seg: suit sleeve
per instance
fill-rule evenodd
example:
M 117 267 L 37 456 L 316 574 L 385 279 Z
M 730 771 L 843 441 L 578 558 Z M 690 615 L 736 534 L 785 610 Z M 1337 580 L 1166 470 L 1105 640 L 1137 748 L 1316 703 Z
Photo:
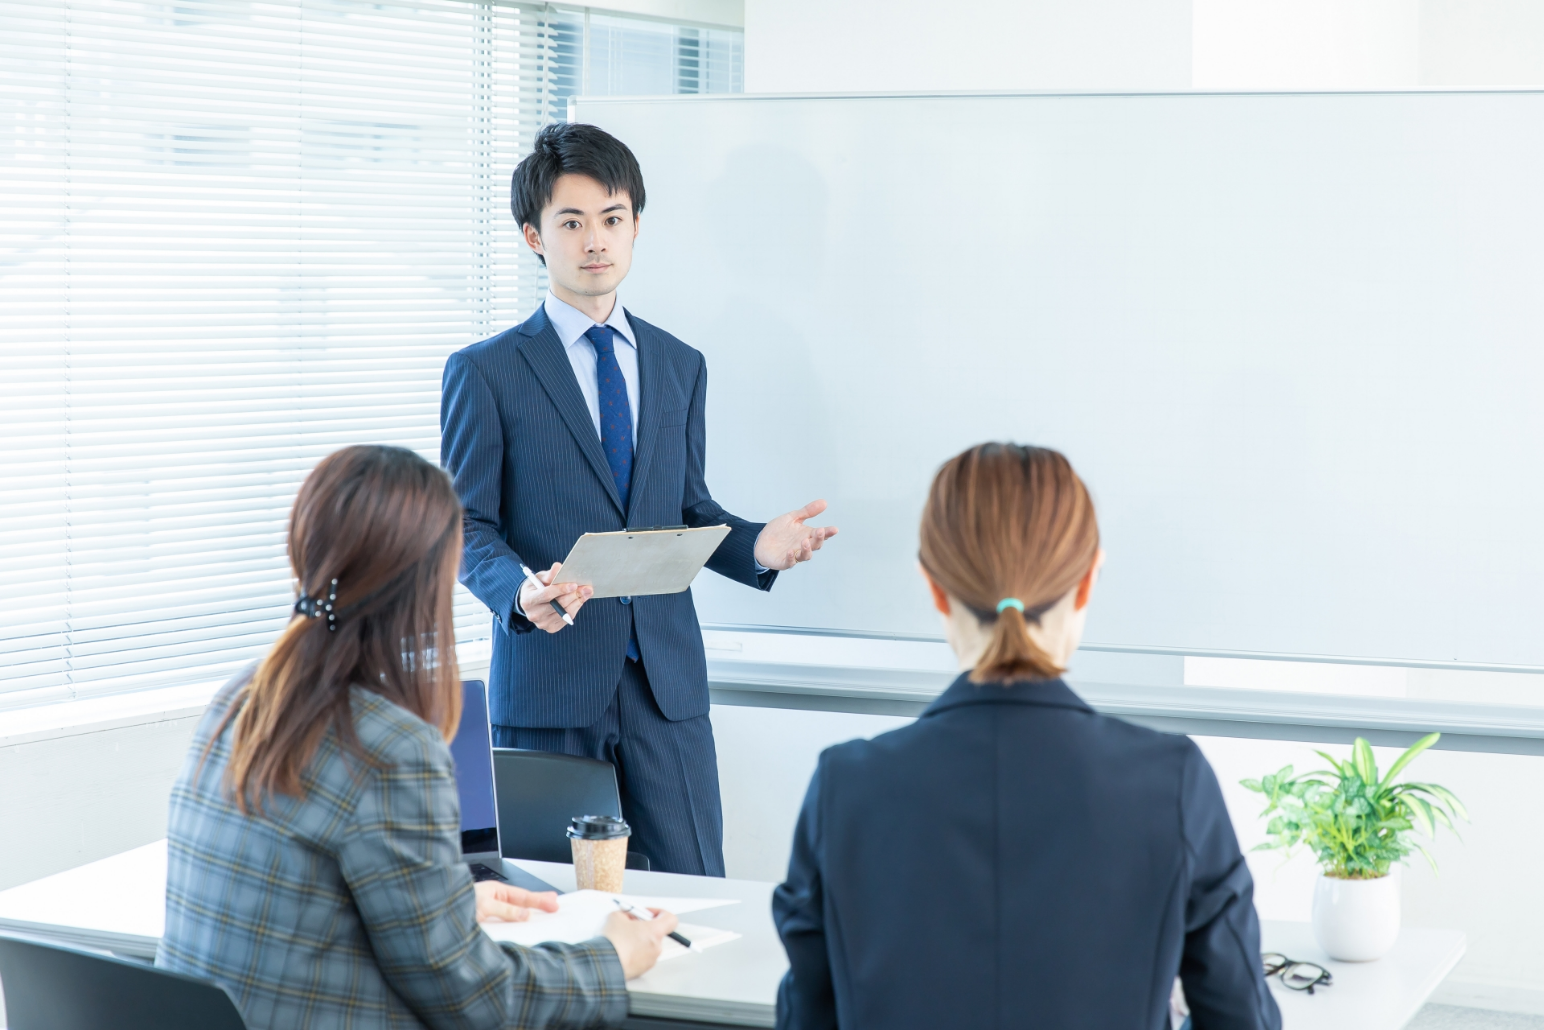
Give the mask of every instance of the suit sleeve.
M 779 988 L 776 1006 L 776 1027 L 780 1030 L 822 1030 L 837 1027 L 835 998 L 824 924 L 824 899 L 820 865 L 821 843 L 820 780 L 825 762 L 823 757 L 810 783 L 796 828 L 786 881 L 775 889 L 772 902 L 774 920 L 791 965 Z
M 612 944 L 600 937 L 579 945 L 546 944 L 531 948 L 497 944 L 476 925 L 473 880 L 460 854 L 457 791 L 448 750 L 423 746 L 391 766 L 371 770 L 353 817 L 339 841 L 337 860 L 369 938 L 370 954 L 390 986 L 428 1027 L 438 1030 L 471 1026 L 533 1028 L 620 1025 L 628 1011 L 624 973 Z
M 1186 935 L 1180 973 L 1195 1030 L 1281 1030 L 1281 1015 L 1264 979 L 1260 959 L 1260 928 L 1252 897 L 1252 877 L 1238 845 L 1215 774 L 1193 742 L 1188 748 L 1182 782 L 1181 815 L 1191 873 L 1185 916 Z
M 727 578 L 761 590 L 769 590 L 778 575 L 774 570 L 759 571 L 754 555 L 755 542 L 765 524 L 746 521 L 727 512 L 712 499 L 705 481 L 705 402 L 707 385 L 706 362 L 699 357 L 699 367 L 688 412 L 687 431 L 687 471 L 682 506 L 682 523 L 692 528 L 728 524 L 732 530 L 706 564 L 707 568 Z
M 527 632 L 534 628 L 515 604 L 524 578 L 520 558 L 506 542 L 501 521 L 504 444 L 502 426 L 491 390 L 475 364 L 459 352 L 450 356 L 443 373 L 441 411 L 441 455 L 464 509 L 463 524 L 464 548 L 459 580 L 490 609 L 505 628 L 517 632 Z

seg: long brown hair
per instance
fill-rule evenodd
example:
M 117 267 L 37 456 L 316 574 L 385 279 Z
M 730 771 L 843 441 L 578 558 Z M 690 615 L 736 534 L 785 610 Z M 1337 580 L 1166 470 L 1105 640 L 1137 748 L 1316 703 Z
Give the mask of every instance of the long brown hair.
M 461 544 L 461 507 L 446 473 L 408 449 L 383 446 L 351 446 L 324 457 L 302 484 L 291 514 L 287 551 L 306 611 L 317 611 L 316 617 L 298 612 L 234 700 L 225 722 L 235 721 L 228 779 L 243 813 L 275 792 L 299 798 L 303 793 L 301 775 L 330 727 L 348 750 L 363 756 L 352 718 L 349 689 L 356 685 L 376 693 L 436 726 L 450 740 L 459 722 L 462 696 L 455 652 L 452 597 Z M 326 610 L 334 580 L 337 600 Z
M 993 628 L 990 643 L 970 677 L 975 682 L 1054 678 L 1064 673 L 1031 637 L 1027 628 L 1078 584 L 1090 568 L 1099 550 L 1099 531 L 1091 497 L 1065 457 L 1055 450 L 1005 443 L 983 443 L 946 462 L 934 479 L 922 518 L 919 560 L 934 582 Z M 1004 598 L 1015 598 L 1025 606 L 1022 612 L 1012 606 L 997 610 Z

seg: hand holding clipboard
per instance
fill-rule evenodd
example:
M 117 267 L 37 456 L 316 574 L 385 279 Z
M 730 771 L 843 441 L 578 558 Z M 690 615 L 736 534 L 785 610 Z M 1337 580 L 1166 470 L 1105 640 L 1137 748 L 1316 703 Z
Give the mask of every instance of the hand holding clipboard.
M 636 596 L 676 593 L 686 590 L 731 529 L 725 525 L 698 528 L 672 527 L 585 534 L 576 542 L 566 558 L 541 574 L 527 573 L 527 588 L 521 589 L 521 608 L 531 621 L 549 633 L 571 624 L 583 603 L 591 597 Z

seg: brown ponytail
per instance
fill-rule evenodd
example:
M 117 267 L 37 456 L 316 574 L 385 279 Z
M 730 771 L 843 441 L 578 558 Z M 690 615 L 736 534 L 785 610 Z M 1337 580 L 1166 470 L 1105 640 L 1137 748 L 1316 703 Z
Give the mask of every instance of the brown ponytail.
M 991 641 L 970 677 L 975 683 L 1054 678 L 1064 673 L 1030 636 L 1027 624 L 1035 622 L 1079 583 L 1099 552 L 1099 533 L 1091 496 L 1064 456 L 1051 449 L 989 442 L 966 451 L 947 462 L 936 475 L 922 516 L 919 560 L 933 580 L 992 629 Z M 1010 604 L 998 610 L 1005 598 L 1022 603 L 1023 611 Z

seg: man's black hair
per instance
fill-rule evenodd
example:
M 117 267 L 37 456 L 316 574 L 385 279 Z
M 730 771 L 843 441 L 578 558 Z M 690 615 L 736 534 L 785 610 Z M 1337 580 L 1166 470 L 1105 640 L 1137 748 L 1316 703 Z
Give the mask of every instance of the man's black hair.
M 596 180 L 612 195 L 624 193 L 628 196 L 635 217 L 642 212 L 645 201 L 645 191 L 640 168 L 633 154 L 625 144 L 594 125 L 560 123 L 545 126 L 537 133 L 533 152 L 518 164 L 512 176 L 511 210 L 517 224 L 522 227 L 527 224 L 540 228 L 540 214 L 550 201 L 555 183 L 563 174 L 581 174 Z

